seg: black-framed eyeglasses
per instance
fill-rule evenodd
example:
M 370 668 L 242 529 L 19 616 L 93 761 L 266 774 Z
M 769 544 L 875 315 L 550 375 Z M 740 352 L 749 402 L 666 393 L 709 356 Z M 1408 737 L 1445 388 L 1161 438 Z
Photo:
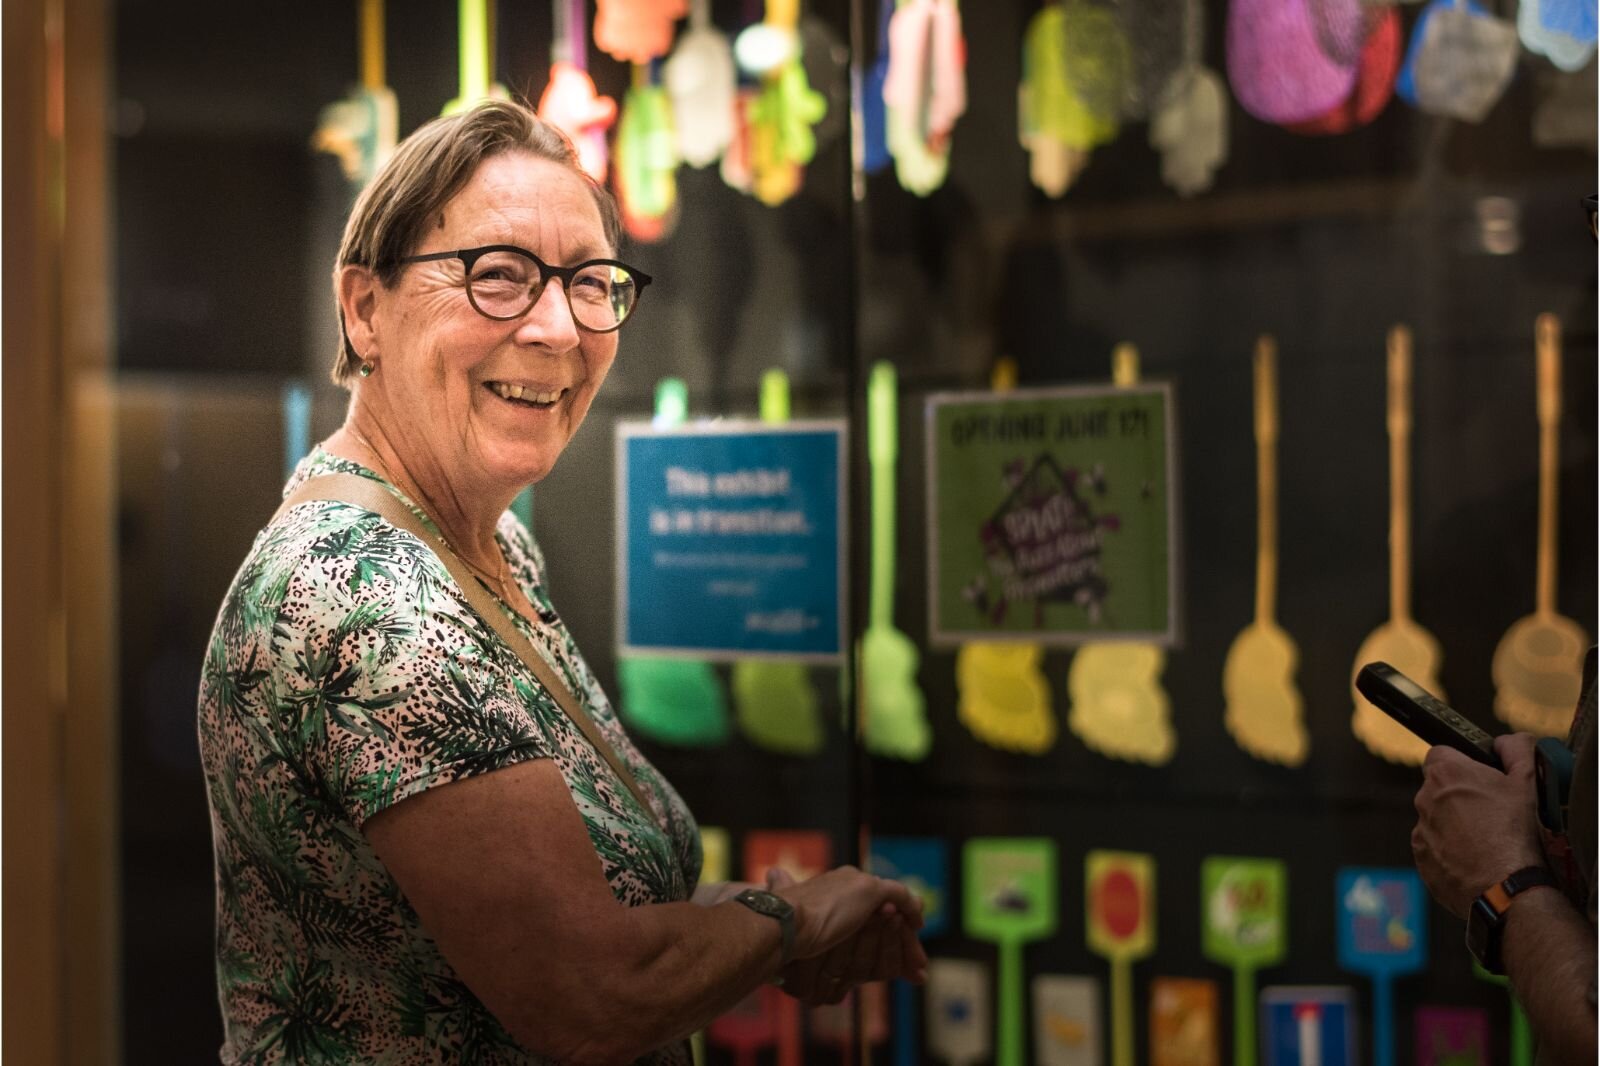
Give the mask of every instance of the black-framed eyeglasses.
M 396 260 L 397 265 L 453 259 L 463 262 L 468 300 L 476 311 L 487 318 L 504 321 L 521 317 L 537 302 L 550 279 L 559 279 L 575 323 L 589 332 L 604 333 L 618 329 L 635 311 L 641 293 L 652 277 L 615 259 L 592 259 L 567 268 L 547 264 L 530 251 L 513 245 L 493 245 L 410 256 Z

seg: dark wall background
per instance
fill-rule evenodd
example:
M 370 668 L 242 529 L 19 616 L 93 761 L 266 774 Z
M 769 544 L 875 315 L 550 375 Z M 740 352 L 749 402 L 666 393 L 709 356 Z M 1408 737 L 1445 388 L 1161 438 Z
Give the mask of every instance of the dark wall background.
M 898 627 L 925 639 L 921 397 L 934 389 L 982 387 L 994 357 L 1014 355 L 1026 385 L 1105 379 L 1114 342 L 1138 343 L 1145 375 L 1178 385 L 1186 640 L 1165 669 L 1180 745 L 1172 763 L 1152 770 L 1098 758 L 1067 733 L 1045 758 L 1013 757 L 981 746 L 956 722 L 952 654 L 925 652 L 920 676 L 936 737 L 931 759 L 915 767 L 860 758 L 838 727 L 819 759 L 785 760 L 736 740 L 724 751 L 654 751 L 707 825 L 826 828 L 848 855 L 858 818 L 884 833 L 1050 835 L 1063 854 L 1062 932 L 1028 952 L 1032 972 L 1105 973 L 1083 947 L 1080 856 L 1092 846 L 1151 851 L 1159 858 L 1160 949 L 1134 972 L 1139 997 L 1155 974 L 1228 976 L 1199 955 L 1198 865 L 1206 853 L 1259 854 L 1288 860 L 1292 893 L 1291 958 L 1260 983 L 1362 983 L 1336 969 L 1333 870 L 1345 864 L 1405 865 L 1416 773 L 1377 761 L 1349 733 L 1348 677 L 1357 645 L 1387 614 L 1387 491 L 1383 335 L 1394 321 L 1409 322 L 1416 337 L 1413 526 L 1414 611 L 1445 648 L 1442 680 L 1458 710 L 1493 729 L 1488 661 L 1503 630 L 1532 608 L 1537 475 L 1531 321 L 1551 309 L 1565 321 L 1560 610 L 1596 630 L 1596 257 L 1577 200 L 1595 187 L 1591 153 L 1534 148 L 1528 131 L 1547 76 L 1527 55 L 1507 99 L 1477 128 L 1419 114 L 1396 102 L 1368 129 L 1326 140 L 1297 137 L 1232 110 L 1231 157 L 1212 192 L 1184 202 L 1164 188 L 1141 124 L 1101 151 L 1062 202 L 1050 202 L 1028 184 L 1014 118 L 1021 33 L 1035 3 L 967 5 L 970 110 L 957 128 L 950 182 L 925 200 L 874 174 L 853 202 L 844 139 L 824 143 L 797 199 L 770 209 L 725 187 L 714 170 L 679 173 L 683 217 L 668 240 L 626 254 L 657 278 L 605 392 L 555 474 L 536 490 L 536 529 L 553 566 L 555 598 L 612 693 L 613 423 L 646 415 L 659 376 L 684 376 L 695 414 L 753 413 L 760 372 L 778 364 L 795 380 L 795 414 L 862 416 L 861 387 L 870 360 L 893 359 L 902 377 Z M 282 484 L 281 385 L 294 378 L 316 385 L 316 437 L 342 418 L 342 394 L 323 383 L 334 343 L 326 284 L 349 196 L 333 160 L 307 148 L 318 110 L 356 78 L 355 13 L 346 5 L 283 4 L 257 10 L 126 0 L 116 5 L 115 146 L 123 536 L 125 1041 L 130 1064 L 210 1060 L 221 1040 L 211 975 L 211 859 L 192 717 L 201 651 L 217 602 Z M 1297 640 L 1313 755 L 1302 770 L 1284 770 L 1246 757 L 1222 728 L 1221 661 L 1252 612 L 1255 546 L 1249 351 L 1259 331 L 1278 335 L 1281 382 L 1280 624 Z M 452 4 L 389 4 L 388 69 L 408 132 L 455 94 L 455 19 Z M 1409 1048 L 1409 1007 L 1421 1002 L 1484 1004 L 1505 1034 L 1504 995 L 1470 979 L 1455 920 L 1436 910 L 1429 972 L 1398 984 L 1402 1047 Z M 502 82 L 537 95 L 546 75 L 549 35 L 544 5 L 501 5 L 497 52 Z M 1485 196 L 1509 197 L 1519 211 L 1517 250 L 1486 253 L 1475 209 Z M 836 670 L 813 672 L 831 721 L 845 719 Z M 845 36 L 853 14 L 844 0 L 807 7 Z M 627 71 L 591 56 L 601 91 L 621 95 Z M 1046 659 L 1059 714 L 1065 712 L 1067 655 Z M 864 597 L 865 515 L 858 505 L 854 588 Z M 1206 61 L 1222 65 L 1220 3 L 1212 10 Z M 937 951 L 988 959 L 992 949 L 952 936 Z M 749 4 L 716 3 L 718 25 L 735 28 Z M 871 52 L 875 4 L 853 12 Z M 867 477 L 860 431 L 854 433 L 857 482 Z

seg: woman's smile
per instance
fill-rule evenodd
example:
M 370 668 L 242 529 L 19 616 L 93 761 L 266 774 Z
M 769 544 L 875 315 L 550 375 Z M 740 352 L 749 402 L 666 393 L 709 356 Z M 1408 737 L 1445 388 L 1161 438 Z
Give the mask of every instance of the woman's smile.
M 547 410 L 554 407 L 572 391 L 565 387 L 518 383 L 503 381 L 490 381 L 485 383 L 485 387 L 498 398 L 515 407 L 537 410 Z

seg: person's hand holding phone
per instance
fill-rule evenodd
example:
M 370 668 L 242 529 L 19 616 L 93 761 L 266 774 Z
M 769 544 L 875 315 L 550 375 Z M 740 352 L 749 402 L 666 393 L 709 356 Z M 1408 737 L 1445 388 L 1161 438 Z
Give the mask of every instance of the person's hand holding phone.
M 1459 918 L 1465 919 L 1474 899 L 1492 885 L 1523 867 L 1543 864 L 1534 782 L 1534 738 L 1527 733 L 1498 736 L 1493 745 L 1505 771 L 1496 770 L 1445 746 L 1431 747 L 1423 765 L 1424 783 L 1414 799 L 1418 817 L 1411 839 L 1416 866 L 1431 894 Z

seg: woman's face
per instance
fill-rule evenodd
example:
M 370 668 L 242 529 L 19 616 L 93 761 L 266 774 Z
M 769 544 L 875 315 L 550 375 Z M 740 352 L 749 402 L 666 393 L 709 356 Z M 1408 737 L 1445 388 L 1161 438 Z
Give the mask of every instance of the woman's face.
M 541 479 L 548 473 L 585 416 L 617 353 L 617 334 L 596 334 L 576 327 L 561 282 L 552 280 L 524 316 L 504 322 L 483 317 L 469 303 L 462 261 L 447 259 L 407 265 L 393 288 L 376 287 L 371 344 L 377 373 L 361 385 L 381 384 L 389 440 L 404 441 L 409 470 L 430 492 L 506 491 Z M 428 227 L 411 255 L 508 243 L 529 250 L 548 264 L 565 266 L 612 255 L 592 192 L 578 176 L 561 164 L 522 152 L 490 157 Z M 521 400 L 502 395 L 509 385 L 522 389 Z

